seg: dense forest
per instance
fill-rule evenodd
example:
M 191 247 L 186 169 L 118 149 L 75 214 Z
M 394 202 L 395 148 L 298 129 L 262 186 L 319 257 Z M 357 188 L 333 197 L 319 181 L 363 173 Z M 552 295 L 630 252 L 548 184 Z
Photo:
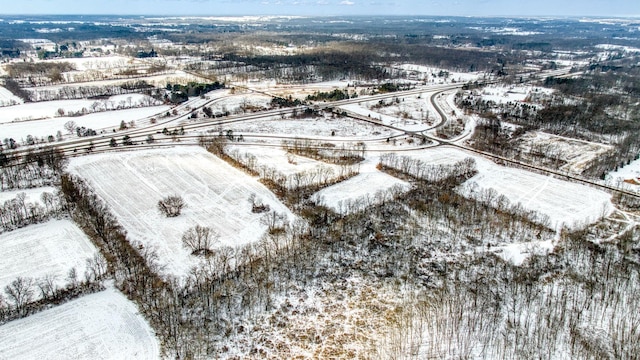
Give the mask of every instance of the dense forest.
M 640 351 L 640 287 L 640 235 L 638 221 L 639 197 L 615 191 L 610 199 L 617 208 L 610 215 L 605 208 L 592 225 L 555 226 L 553 219 L 472 180 L 482 170 L 478 154 L 446 165 L 402 155 L 458 137 L 469 123 L 473 133 L 455 146 L 489 152 L 512 160 L 559 170 L 568 162 L 556 148 L 534 144 L 523 146 L 528 136 L 544 133 L 605 148 L 573 175 L 597 180 L 640 157 L 639 54 L 612 49 L 604 59 L 587 57 L 605 38 L 609 45 L 638 46 L 638 39 L 622 36 L 636 21 L 606 25 L 571 19 L 536 21 L 495 18 L 342 17 L 338 18 L 258 20 L 251 27 L 235 22 L 175 19 L 175 24 L 163 24 L 161 19 L 87 17 L 78 21 L 73 34 L 67 29 L 46 34 L 57 46 L 50 55 L 55 61 L 37 62 L 9 60 L 19 53 L 46 51 L 9 38 L 33 39 L 61 18 L 36 16 L 11 27 L 12 16 L 0 22 L 0 47 L 7 64 L 3 87 L 26 101 L 92 99 L 97 112 L 103 99 L 117 94 L 146 94 L 142 106 L 165 105 L 166 109 L 148 120 L 151 131 L 120 119 L 119 130 L 99 141 L 97 132 L 69 121 L 64 125 L 74 142 L 113 151 L 195 144 L 267 187 L 295 216 L 290 218 L 273 210 L 254 195 L 241 200 L 266 229 L 259 241 L 235 246 L 219 245 L 215 229 L 194 224 L 179 240 L 197 262 L 184 278 L 163 273 L 156 250 L 134 240 L 90 182 L 67 170 L 69 150 L 52 146 L 62 135 L 39 141 L 30 135 L 22 144 L 7 136 L 0 147 L 0 190 L 16 193 L 0 204 L 0 235 L 53 219 L 69 220 L 77 225 L 99 251 L 82 275 L 69 268 L 65 287 L 55 286 L 53 277 L 18 277 L 0 291 L 0 325 L 113 285 L 135 304 L 156 334 L 165 357 L 180 359 L 216 358 L 457 359 L 636 359 Z M 399 96 L 370 102 L 366 111 L 417 102 L 420 110 L 439 114 L 444 122 L 424 119 L 428 130 L 412 131 L 388 124 L 389 134 L 349 141 L 330 126 L 317 141 L 293 134 L 244 133 L 231 125 L 263 110 L 270 118 L 258 118 L 259 127 L 278 120 L 311 127 L 319 121 L 338 123 L 340 108 L 322 113 L 320 103 L 345 100 L 407 90 L 415 100 Z M 338 185 L 372 169 L 406 183 L 331 207 L 314 195 L 331 185 Z M 114 55 L 155 54 L 133 65 L 123 61 L 117 68 L 82 72 L 59 51 L 93 51 L 83 40 L 110 42 Z M 266 145 L 282 152 L 291 166 L 299 159 L 317 162 L 319 166 L 291 174 L 261 162 L 240 147 Z M 450 90 L 454 103 L 446 113 L 436 106 L 438 90 L 428 96 L 415 89 L 428 83 L 398 64 L 422 67 L 433 83 Z M 546 89 L 529 93 L 524 100 L 497 102 L 482 96 L 484 86 L 514 87 L 524 85 Z M 181 196 L 169 192 L 150 208 L 168 222 L 190 208 Z M 251 81 L 273 80 L 291 92 L 277 95 L 250 89 Z M 175 71 L 201 80 L 153 84 L 144 77 L 172 75 Z M 568 76 L 535 77 L 568 59 L 576 60 Z M 305 84 L 339 80 L 364 83 L 319 90 Z M 484 71 L 479 80 L 463 85 L 448 74 Z M 44 186 L 53 188 L 28 202 L 24 190 Z M 521 246 L 522 261 L 509 260 L 508 250 Z M 246 99 L 253 90 L 263 99 L 256 106 Z M 77 112 L 59 111 L 57 115 L 78 116 L 90 113 L 86 108 Z M 152 47 L 158 41 L 174 41 L 174 46 Z M 92 85 L 83 83 L 105 79 L 119 81 Z M 239 93 L 246 97 L 235 104 L 231 98 Z M 224 89 L 219 99 L 206 93 Z M 294 97 L 291 89 L 304 89 Z

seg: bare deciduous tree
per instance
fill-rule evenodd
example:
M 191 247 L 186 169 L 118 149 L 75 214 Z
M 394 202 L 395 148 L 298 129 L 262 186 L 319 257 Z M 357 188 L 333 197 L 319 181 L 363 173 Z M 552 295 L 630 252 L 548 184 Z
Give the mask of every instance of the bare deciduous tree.
M 167 217 L 176 217 L 180 215 L 181 211 L 186 205 L 183 198 L 177 195 L 171 195 L 164 198 L 158 202 L 158 208 L 161 213 Z
M 273 211 L 264 215 L 260 220 L 261 224 L 266 225 L 270 234 L 276 234 L 281 233 L 285 231 L 288 224 L 286 215 L 275 211 Z
M 32 301 L 34 293 L 33 286 L 33 279 L 29 278 L 18 277 L 9 285 L 5 286 L 5 292 L 8 297 L 14 304 L 19 315 L 25 315 L 25 307 L 28 303 Z
M 43 277 L 37 280 L 37 285 L 40 290 L 42 297 L 45 299 L 53 298 L 58 290 L 56 283 L 57 279 L 57 276 L 53 274 L 48 274 Z
M 75 131 L 77 127 L 77 125 L 74 120 L 69 120 L 71 121 L 68 121 L 63 125 L 65 130 L 70 134 L 73 134 Z
M 210 228 L 198 225 L 194 226 L 196 227 L 191 228 L 184 233 L 182 237 L 182 241 L 184 246 L 192 250 L 192 254 L 197 255 L 207 255 L 211 253 L 213 245 L 218 239 L 218 234 Z
M 78 284 L 78 276 L 77 271 L 75 267 L 72 267 L 68 272 L 66 280 L 67 280 L 69 284 L 68 284 L 67 288 L 73 288 L 77 286 Z
M 88 282 L 92 282 L 101 280 L 106 273 L 107 273 L 108 267 L 106 259 L 101 254 L 97 253 L 94 257 L 86 260 L 87 267 L 85 273 L 85 277 Z

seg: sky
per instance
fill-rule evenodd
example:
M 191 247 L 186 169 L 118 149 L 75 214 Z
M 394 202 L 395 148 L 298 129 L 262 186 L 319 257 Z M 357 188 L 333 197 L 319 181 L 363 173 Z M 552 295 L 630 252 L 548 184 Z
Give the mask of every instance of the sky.
M 0 14 L 99 14 L 122 15 L 191 15 L 210 16 L 233 15 L 299 15 L 303 16 L 360 15 L 407 15 L 462 16 L 601 16 L 640 17 L 640 0 L 0 0 Z

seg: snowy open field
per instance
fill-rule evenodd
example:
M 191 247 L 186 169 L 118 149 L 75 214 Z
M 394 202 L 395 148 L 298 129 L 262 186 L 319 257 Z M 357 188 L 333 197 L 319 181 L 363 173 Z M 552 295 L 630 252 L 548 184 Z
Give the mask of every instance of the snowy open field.
M 390 99 L 384 101 L 384 106 L 379 107 L 379 101 L 370 101 L 361 105 L 376 113 L 393 117 L 398 119 L 397 121 L 401 124 L 403 129 L 408 125 L 423 125 L 431 126 L 439 118 L 438 114 L 433 107 L 430 100 L 432 93 L 425 93 L 423 94 L 399 97 L 397 101 Z
M 377 120 L 384 124 L 411 131 L 419 131 L 426 130 L 430 127 L 428 122 L 404 119 L 395 115 L 388 115 L 368 109 L 366 104 L 361 105 L 359 104 L 349 104 L 340 107 L 340 108 L 362 116 L 369 117 L 374 120 Z
M 618 186 L 628 190 L 640 192 L 640 159 L 631 162 L 627 165 L 621 168 L 616 171 L 609 172 L 606 177 L 606 182 L 614 186 Z M 630 181 L 625 183 L 625 180 Z M 629 183 L 634 182 L 636 183 Z
M 410 187 L 409 183 L 382 172 L 378 171 L 375 167 L 378 161 L 377 157 L 365 160 L 361 168 L 361 173 L 347 180 L 321 190 L 313 195 L 313 200 L 317 203 L 326 206 L 339 213 L 346 213 L 353 210 L 348 207 L 354 206 L 361 211 L 366 206 L 374 205 L 382 198 L 376 198 L 376 194 L 384 192 L 394 187 L 407 191 Z
M 49 118 L 54 117 L 60 108 L 65 109 L 65 111 L 79 111 L 83 108 L 90 108 L 90 107 L 94 101 L 90 100 L 62 100 L 58 101 L 40 102 L 30 103 L 0 108 L 0 123 L 5 123 L 15 121 L 34 119 Z
M 107 110 L 112 110 L 132 108 L 136 108 L 143 106 L 158 105 L 156 100 L 141 94 L 127 94 L 125 95 L 116 95 L 104 100 L 78 99 L 80 100 L 62 100 L 28 103 L 7 107 L 0 107 L 0 124 L 17 121 L 37 119 L 52 118 L 60 116 L 59 109 L 63 110 L 65 115 L 71 113 L 76 113 L 80 112 L 84 109 L 88 112 L 95 112 Z
M 241 171 L 236 169 L 198 146 L 155 150 L 112 153 L 71 159 L 69 170 L 88 180 L 99 196 L 105 200 L 127 232 L 130 240 L 139 241 L 146 247 L 157 250 L 160 265 L 164 266 L 163 274 L 184 275 L 199 261 L 181 244 L 181 237 L 186 230 L 196 225 L 207 226 L 219 232 L 221 245 L 235 246 L 258 241 L 267 229 L 260 221 L 264 214 L 251 213 L 251 205 L 248 199 L 253 193 L 274 211 L 286 214 L 291 221 L 294 216 L 268 189 Z M 187 204 L 179 217 L 166 218 L 157 211 L 157 202 L 166 196 L 175 194 L 182 196 Z
M 74 121 L 78 127 L 84 127 L 93 129 L 100 133 L 101 128 L 111 132 L 111 129 L 118 129 L 121 121 L 129 122 L 132 121 L 138 123 L 138 120 L 144 119 L 159 114 L 165 114 L 171 107 L 163 105 L 130 109 L 99 112 L 77 117 L 59 117 L 47 119 L 5 123 L 0 123 L 0 139 L 11 138 L 19 141 L 29 135 L 39 138 L 45 138 L 50 135 L 55 136 L 58 130 L 64 135 L 68 135 L 68 133 L 64 128 L 64 124 L 69 121 Z
M 457 82 L 463 82 L 474 81 L 481 78 L 486 74 L 478 72 L 470 72 L 466 73 L 462 72 L 456 72 L 439 68 L 415 64 L 397 64 L 396 67 L 405 71 L 413 73 L 415 77 L 421 80 L 437 83 L 442 83 L 454 81 Z M 443 76 L 437 76 L 442 73 Z M 445 77 L 444 71 L 447 73 Z
M 512 85 L 508 86 L 500 85 L 490 85 L 492 86 L 487 86 L 482 90 L 481 95 L 484 100 L 493 101 L 497 103 L 520 102 L 526 101 L 535 102 L 543 98 L 548 98 L 554 92 L 552 89 L 544 88 L 537 86 Z
M 578 174 L 582 173 L 587 165 L 598 157 L 613 149 L 610 145 L 603 144 L 576 139 L 564 137 L 537 131 L 535 132 L 528 132 L 519 139 L 518 148 L 526 152 L 540 152 L 547 153 L 549 157 L 560 159 L 567 162 L 559 169 Z
M 210 107 L 213 113 L 220 112 L 224 113 L 228 111 L 233 114 L 238 113 L 242 113 L 242 107 L 248 108 L 252 107 L 256 109 L 267 108 L 270 106 L 271 98 L 267 96 L 259 94 L 239 94 L 241 95 L 230 96 L 222 99 L 211 105 Z
M 388 137 L 394 135 L 392 130 L 385 128 L 347 118 L 338 117 L 334 118 L 314 117 L 305 119 L 285 119 L 259 120 L 237 123 L 224 128 L 232 129 L 235 132 L 282 134 L 288 136 L 294 135 L 299 136 L 318 136 L 332 138 L 331 135 L 333 131 L 336 139 L 347 137 L 371 138 L 372 135 L 379 138 Z
M 139 60 L 123 56 L 105 56 L 103 57 L 92 57 L 72 58 L 49 60 L 52 62 L 68 62 L 73 64 L 78 71 L 95 70 L 105 70 L 124 67 L 128 65 L 136 63 L 141 64 L 143 63 Z
M 46 275 L 53 275 L 57 277 L 55 284 L 60 287 L 64 287 L 67 283 L 66 277 L 70 269 L 75 267 L 79 278 L 83 279 L 86 266 L 86 260 L 92 258 L 98 251 L 88 238 L 75 224 L 68 220 L 52 220 L 45 223 L 32 225 L 2 234 L 0 244 L 0 290 L 18 277 L 40 278 Z
M 99 293 L 91 294 L 42 312 L 11 322 L 0 327 L 0 360 L 24 359 L 158 359 L 160 355 L 160 347 L 153 331 L 148 324 L 139 314 L 135 305 L 114 289 L 108 289 Z
M 509 244 L 493 248 L 498 256 L 505 260 L 510 262 L 517 266 L 519 266 L 532 255 L 546 255 L 554 250 L 554 245 L 552 240 L 547 240 L 543 241 L 536 241 L 530 242 Z
M 309 158 L 301 156 L 290 154 L 290 158 L 293 162 L 289 162 L 286 151 L 280 147 L 250 146 L 229 145 L 226 150 L 233 156 L 236 152 L 241 155 L 248 154 L 255 156 L 256 164 L 259 168 L 263 166 L 267 168 L 274 169 L 287 176 L 308 171 L 313 171 L 322 168 L 331 168 L 337 176 L 340 171 L 340 166 L 326 163 Z
M 461 150 L 444 147 L 439 147 L 416 152 L 407 152 L 399 154 L 422 160 L 429 164 L 451 164 L 472 156 L 477 162 L 478 173 L 464 184 L 460 190 L 465 196 L 479 196 L 479 191 L 493 188 L 499 194 L 507 197 L 512 204 L 521 203 L 525 209 L 535 211 L 548 216 L 551 221 L 551 227 L 556 229 L 563 225 L 573 228 L 578 225 L 595 222 L 603 215 L 608 215 L 613 209 L 610 194 L 584 185 L 569 182 L 515 168 L 500 166 L 486 159 Z
M 337 88 L 344 89 L 355 83 L 344 80 L 342 80 L 315 82 L 302 85 L 283 83 L 278 83 L 278 80 L 271 79 L 263 80 L 240 80 L 234 79 L 232 84 L 239 84 L 243 86 L 247 86 L 252 89 L 267 91 L 272 94 L 285 98 L 290 96 L 301 99 L 316 92 L 331 91 Z

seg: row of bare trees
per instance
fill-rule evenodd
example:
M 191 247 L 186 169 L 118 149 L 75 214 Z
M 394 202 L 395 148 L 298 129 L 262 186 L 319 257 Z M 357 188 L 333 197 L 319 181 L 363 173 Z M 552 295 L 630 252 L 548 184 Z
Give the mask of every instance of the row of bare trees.
M 384 167 L 396 170 L 406 175 L 422 180 L 430 182 L 435 182 L 440 181 L 446 178 L 469 178 L 477 173 L 475 160 L 470 157 L 462 160 L 454 164 L 438 164 L 434 165 L 419 159 L 408 156 L 399 156 L 395 153 L 387 153 L 380 157 L 380 167 Z
M 296 139 L 289 141 L 285 140 L 282 144 L 283 149 L 288 153 L 299 155 L 339 165 L 352 165 L 363 161 L 366 150 L 366 145 L 362 142 L 348 144 L 344 144 L 338 147 L 331 143 L 323 143 L 308 139 Z
M 0 207 L 0 233 L 33 224 L 43 222 L 51 218 L 63 215 L 64 206 L 61 202 L 61 198 L 58 194 L 45 191 L 41 193 L 40 198 L 41 202 L 30 202 L 26 201 L 26 193 L 22 192 L 17 194 L 14 199 L 6 200 Z
M 107 273 L 108 263 L 102 255 L 97 254 L 93 257 L 86 259 L 86 271 L 80 275 L 75 267 L 71 268 L 63 280 L 66 285 L 60 286 L 61 281 L 56 274 L 48 274 L 36 279 L 28 277 L 18 277 L 4 288 L 4 297 L 0 293 L 0 324 L 9 321 L 24 317 L 46 309 L 53 305 L 58 305 L 76 298 L 82 295 L 99 291 L 104 289 L 103 282 Z
M 65 86 L 54 88 L 35 88 L 25 89 L 29 94 L 30 101 L 47 101 L 60 100 L 81 99 L 105 97 L 117 95 L 136 94 L 143 93 L 157 99 L 162 99 L 165 93 L 163 88 L 156 88 L 143 81 L 131 81 L 118 85 L 86 86 Z

